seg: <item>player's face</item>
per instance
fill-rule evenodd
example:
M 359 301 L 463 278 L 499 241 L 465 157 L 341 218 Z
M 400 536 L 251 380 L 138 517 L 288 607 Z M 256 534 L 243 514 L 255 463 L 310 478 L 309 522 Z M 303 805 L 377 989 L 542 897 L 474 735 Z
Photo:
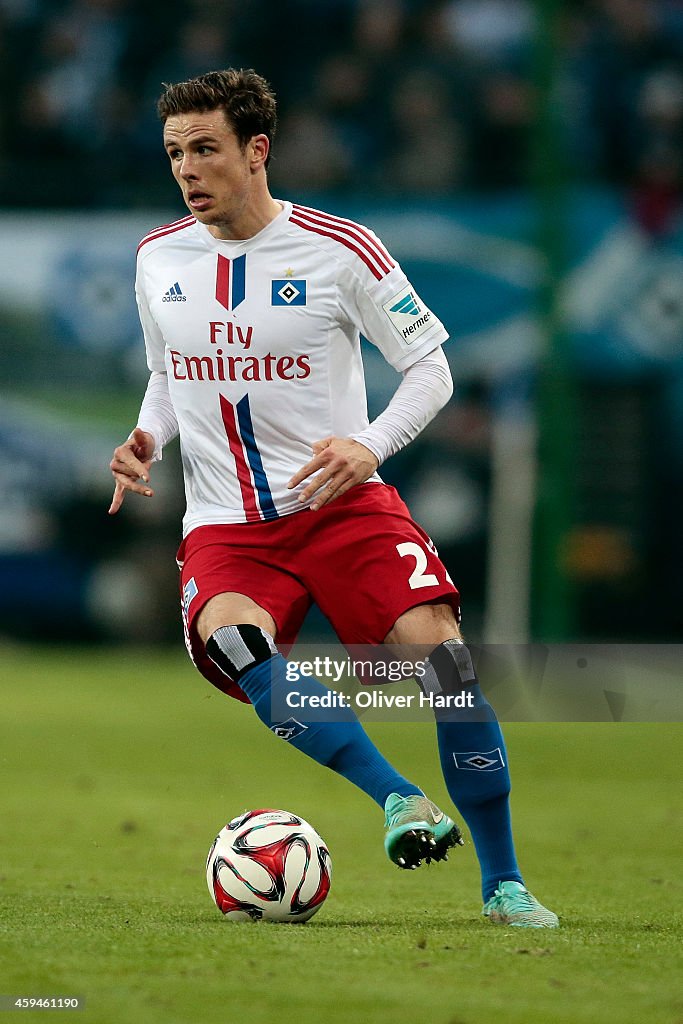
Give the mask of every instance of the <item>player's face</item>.
M 182 192 L 185 203 L 200 222 L 218 229 L 237 223 L 245 215 L 252 193 L 254 172 L 262 163 L 257 153 L 254 161 L 254 139 L 243 148 L 221 110 L 200 113 L 194 112 L 169 117 L 164 124 L 164 145 L 169 156 L 174 177 Z

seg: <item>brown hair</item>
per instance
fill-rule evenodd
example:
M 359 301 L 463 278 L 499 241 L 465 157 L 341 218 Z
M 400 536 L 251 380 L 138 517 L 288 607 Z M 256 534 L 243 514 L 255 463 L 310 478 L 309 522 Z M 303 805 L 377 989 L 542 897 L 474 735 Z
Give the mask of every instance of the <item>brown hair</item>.
M 183 113 L 204 112 L 222 109 L 228 123 L 233 128 L 242 149 L 254 135 L 265 134 L 271 144 L 276 128 L 276 103 L 275 96 L 268 82 L 252 69 L 227 69 L 207 73 L 180 83 L 172 84 L 164 83 L 164 91 L 157 102 L 157 113 L 164 123 L 168 117 Z M 266 167 L 270 157 L 269 151 Z

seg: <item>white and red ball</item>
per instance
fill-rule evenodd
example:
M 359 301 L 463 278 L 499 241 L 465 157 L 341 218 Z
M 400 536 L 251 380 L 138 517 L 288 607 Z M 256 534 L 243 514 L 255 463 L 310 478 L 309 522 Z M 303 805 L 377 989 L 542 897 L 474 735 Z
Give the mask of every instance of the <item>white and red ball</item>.
M 324 902 L 330 889 L 332 868 L 329 849 L 314 828 L 299 816 L 278 809 L 260 809 L 245 812 L 228 823 L 217 836 L 208 854 L 206 872 L 209 891 L 217 906 L 230 921 L 265 920 L 280 922 L 302 923 L 314 915 Z

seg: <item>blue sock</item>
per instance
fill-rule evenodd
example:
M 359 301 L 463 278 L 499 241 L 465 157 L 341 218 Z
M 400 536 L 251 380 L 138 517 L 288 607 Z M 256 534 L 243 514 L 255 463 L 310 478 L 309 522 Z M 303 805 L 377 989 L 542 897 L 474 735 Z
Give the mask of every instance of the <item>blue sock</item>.
M 484 903 L 492 896 L 501 880 L 523 881 L 516 859 L 512 834 L 509 805 L 510 779 L 502 731 L 493 710 L 476 683 L 467 689 L 474 694 L 474 710 L 470 717 L 483 720 L 467 720 L 467 712 L 458 712 L 456 721 L 453 710 L 441 716 L 437 711 L 437 736 L 443 776 L 450 796 L 469 828 L 480 863 Z
M 351 708 L 336 708 L 312 715 L 299 707 L 287 713 L 286 695 L 295 693 L 308 696 L 322 696 L 332 692 L 316 679 L 299 673 L 295 683 L 287 680 L 287 660 L 277 653 L 270 660 L 258 663 L 240 676 L 239 685 L 251 701 L 258 716 L 271 730 L 316 761 L 340 774 L 365 792 L 383 808 L 387 798 L 392 792 L 402 795 L 421 794 L 421 790 L 398 773 L 373 745 Z

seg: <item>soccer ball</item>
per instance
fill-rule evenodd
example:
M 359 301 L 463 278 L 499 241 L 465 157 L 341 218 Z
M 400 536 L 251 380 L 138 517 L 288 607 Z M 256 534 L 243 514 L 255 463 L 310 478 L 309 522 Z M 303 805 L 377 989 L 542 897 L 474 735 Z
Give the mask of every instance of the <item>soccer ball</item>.
M 228 919 L 233 921 L 258 920 L 297 923 L 305 922 L 317 912 L 327 897 L 331 882 L 331 859 L 327 846 L 310 824 L 297 815 L 278 809 L 260 809 L 245 812 L 228 823 L 214 840 L 207 858 L 206 873 L 209 892 L 218 907 Z

